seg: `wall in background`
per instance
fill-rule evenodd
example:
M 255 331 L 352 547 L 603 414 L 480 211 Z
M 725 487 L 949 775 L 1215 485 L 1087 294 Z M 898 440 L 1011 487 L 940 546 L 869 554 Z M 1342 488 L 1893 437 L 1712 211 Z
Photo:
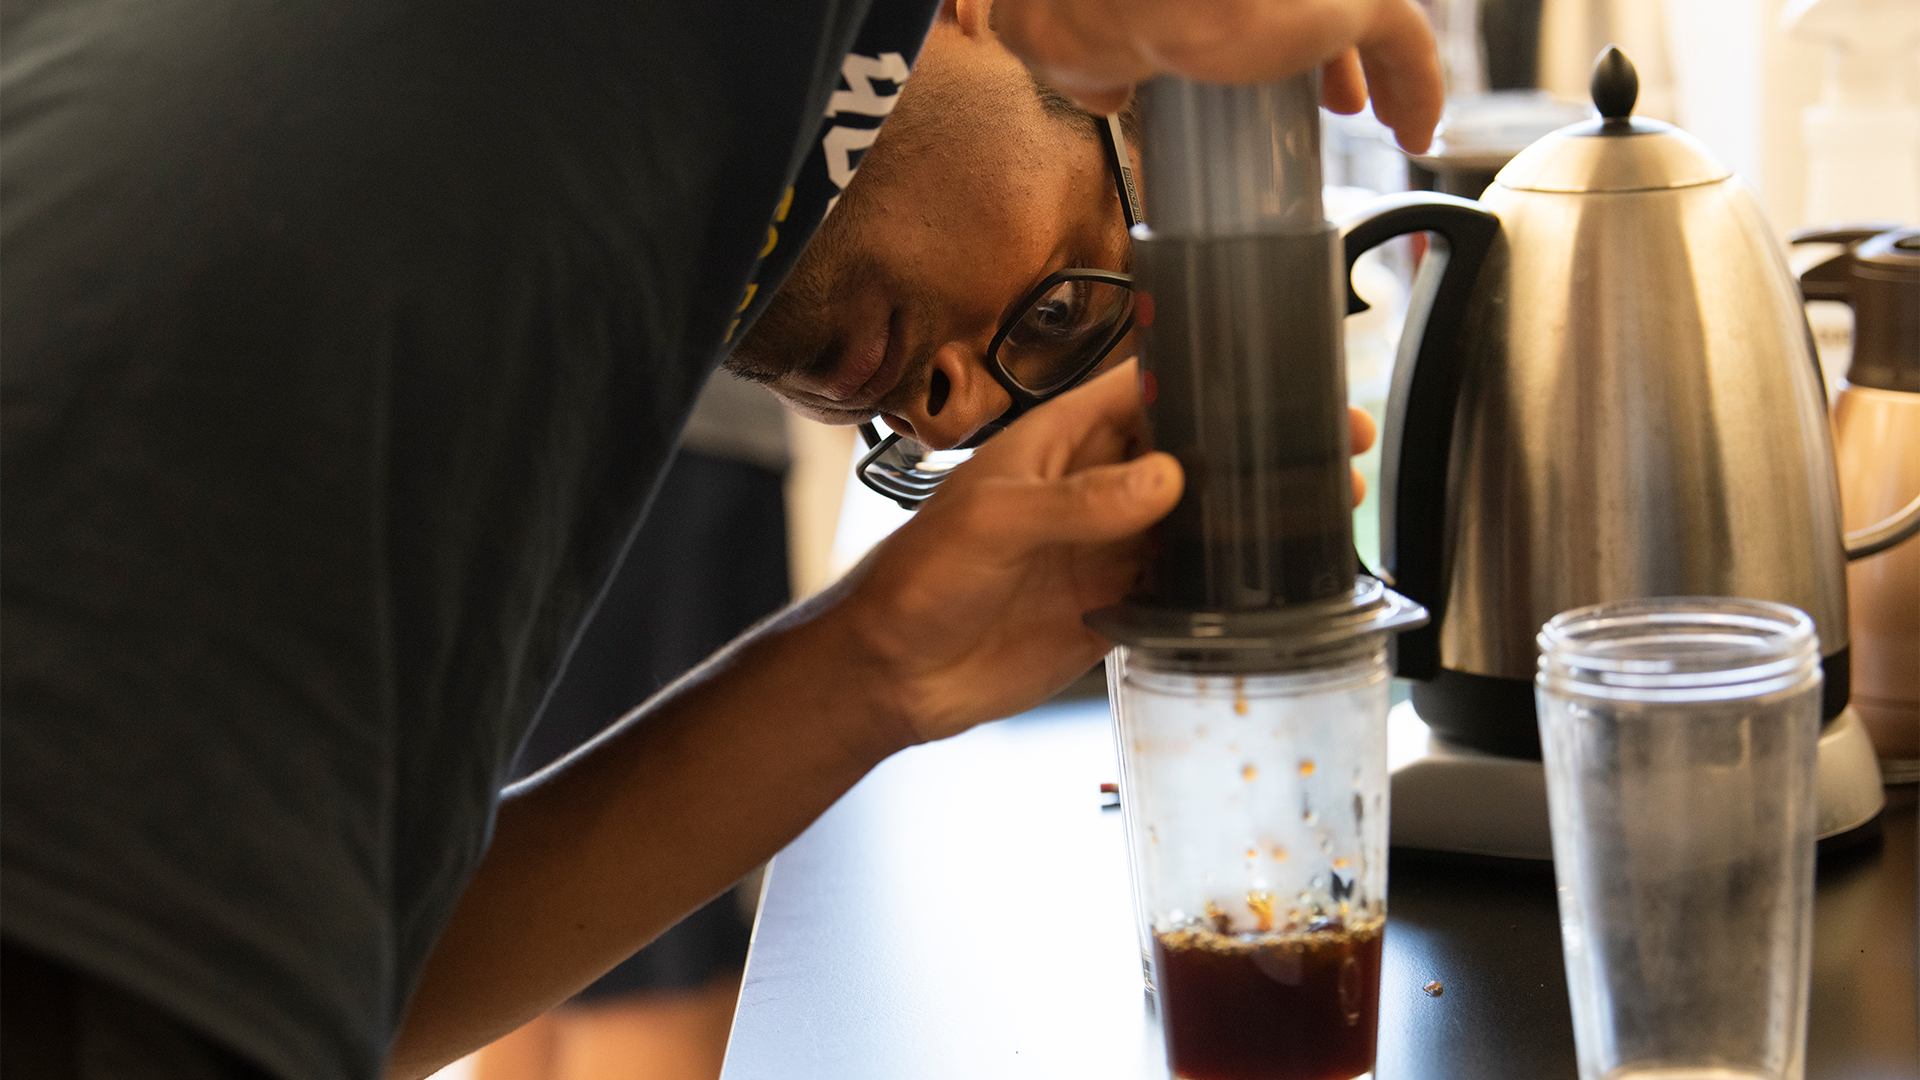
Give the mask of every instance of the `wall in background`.
M 1643 74 L 1640 114 L 1673 121 L 1704 141 L 1755 190 L 1780 236 L 1810 223 L 1806 216 L 1807 168 L 1801 112 L 1819 99 L 1826 46 L 1787 35 L 1780 22 L 1788 0 L 1540 0 L 1539 84 L 1563 97 L 1585 101 L 1591 60 L 1609 41 L 1622 45 Z M 1908 101 L 1920 101 L 1920 50 L 1913 52 L 1908 68 Z M 1475 0 L 1434 0 L 1442 17 L 1450 6 Z
M 1676 121 L 1706 142 L 1754 187 L 1776 231 L 1782 236 L 1811 222 L 1806 217 L 1807 164 L 1801 112 L 1819 99 L 1826 46 L 1788 35 L 1780 23 L 1787 0 L 1665 0 L 1676 89 Z M 1920 102 L 1920 49 L 1909 54 L 1907 99 Z

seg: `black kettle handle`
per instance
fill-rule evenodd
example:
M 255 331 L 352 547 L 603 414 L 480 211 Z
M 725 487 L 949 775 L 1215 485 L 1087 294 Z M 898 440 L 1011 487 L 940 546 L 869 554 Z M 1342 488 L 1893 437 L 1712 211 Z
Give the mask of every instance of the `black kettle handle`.
M 1362 253 L 1394 237 L 1421 231 L 1438 234 L 1416 274 L 1392 379 L 1384 428 L 1380 501 L 1382 565 L 1394 589 L 1428 609 L 1429 623 L 1399 636 L 1394 649 L 1394 673 L 1406 678 L 1430 679 L 1439 673 L 1439 631 L 1444 613 L 1447 482 L 1456 406 L 1468 358 L 1459 350 L 1459 335 L 1482 264 L 1501 231 L 1498 217 L 1476 202 L 1437 193 L 1410 192 L 1377 199 L 1342 225 L 1349 315 L 1368 309 L 1352 287 L 1352 268 Z

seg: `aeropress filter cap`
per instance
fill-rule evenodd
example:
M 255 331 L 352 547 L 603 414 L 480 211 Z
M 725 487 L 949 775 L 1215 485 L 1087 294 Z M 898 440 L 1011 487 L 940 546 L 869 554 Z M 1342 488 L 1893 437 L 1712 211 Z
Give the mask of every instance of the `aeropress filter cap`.
M 1187 481 L 1180 503 L 1155 530 L 1154 549 L 1142 586 L 1122 604 L 1088 615 L 1087 624 L 1120 645 L 1185 653 L 1194 671 L 1270 671 L 1339 661 L 1344 648 L 1377 648 L 1379 634 L 1424 624 L 1425 610 L 1359 573 L 1352 537 L 1352 485 L 1342 332 L 1345 298 L 1340 235 L 1324 218 L 1321 201 L 1319 79 L 1318 73 L 1256 86 L 1211 85 L 1165 76 L 1141 87 L 1140 104 L 1146 223 L 1134 229 L 1145 411 L 1152 444 L 1179 459 Z
M 1389 589 L 1372 577 L 1358 574 L 1352 591 L 1322 600 L 1253 611 L 1228 612 L 1183 610 L 1130 601 L 1088 614 L 1087 625 L 1120 645 L 1157 654 L 1151 666 L 1203 674 L 1276 672 L 1349 663 L 1380 647 L 1379 636 L 1424 625 L 1429 617 L 1424 607 Z

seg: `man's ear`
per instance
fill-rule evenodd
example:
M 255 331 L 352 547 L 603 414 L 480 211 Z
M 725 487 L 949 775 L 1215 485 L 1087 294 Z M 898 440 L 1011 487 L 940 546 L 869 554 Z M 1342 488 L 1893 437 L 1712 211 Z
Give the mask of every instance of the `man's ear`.
M 991 0 L 943 0 L 938 19 L 953 21 L 967 38 L 992 37 L 990 22 Z

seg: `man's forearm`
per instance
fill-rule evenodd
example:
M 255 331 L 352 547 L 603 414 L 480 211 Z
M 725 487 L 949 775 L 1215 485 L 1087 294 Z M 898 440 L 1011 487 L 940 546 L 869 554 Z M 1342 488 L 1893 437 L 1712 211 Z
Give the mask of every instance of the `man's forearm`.
M 951 736 L 985 720 L 1029 709 L 1096 661 L 1108 644 L 1081 623 L 1083 612 L 1118 601 L 1138 575 L 1140 531 L 1170 510 L 1181 489 L 1178 465 L 1165 453 L 1128 458 L 1139 437 L 1138 382 L 1129 364 L 1034 410 L 985 446 L 915 515 L 834 588 L 749 634 L 604 735 L 506 794 L 490 848 L 428 964 L 394 1051 L 393 1075 L 420 1076 L 562 1001 L 783 846 L 878 762 L 904 745 Z
M 876 763 L 913 739 L 889 714 L 889 703 L 873 699 L 877 682 L 846 669 L 854 650 L 838 648 L 832 617 L 808 620 L 811 604 L 745 638 L 579 752 L 506 793 L 490 848 L 428 963 L 394 1051 L 390 1076 L 417 1077 L 514 1028 L 573 994 L 785 845 Z

